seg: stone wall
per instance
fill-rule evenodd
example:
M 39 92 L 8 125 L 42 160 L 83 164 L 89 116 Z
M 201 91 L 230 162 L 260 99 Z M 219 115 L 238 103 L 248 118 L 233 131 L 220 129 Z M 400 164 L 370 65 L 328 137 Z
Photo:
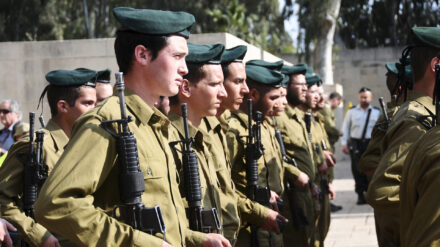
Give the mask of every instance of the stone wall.
M 44 76 L 49 71 L 60 69 L 74 69 L 80 67 L 84 67 L 99 70 L 109 68 L 114 72 L 118 69 L 114 53 L 114 38 L 100 39 L 27 42 L 0 42 L 0 75 L 1 81 L 0 96 L 0 100 L 5 99 L 12 98 L 18 101 L 22 107 L 23 119 L 28 121 L 28 111 L 36 111 L 38 100 L 43 89 L 47 83 Z M 281 59 L 252 45 L 228 33 L 208 33 L 191 35 L 189 42 L 198 44 L 223 43 L 228 48 L 240 45 L 248 45 L 248 52 L 244 60 L 259 59 L 264 59 L 270 61 L 277 61 Z M 45 98 L 44 103 L 44 116 L 46 120 L 50 118 L 50 112 Z M 113 75 L 111 79 L 114 83 Z

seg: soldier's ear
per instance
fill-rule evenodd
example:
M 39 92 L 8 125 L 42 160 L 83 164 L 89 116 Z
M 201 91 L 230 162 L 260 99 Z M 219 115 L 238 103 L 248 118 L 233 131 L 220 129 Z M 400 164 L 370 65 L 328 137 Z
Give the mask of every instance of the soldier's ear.
M 64 100 L 59 100 L 57 103 L 57 112 L 60 113 L 67 113 L 67 112 L 70 107 L 68 103 Z
M 180 92 L 184 97 L 189 98 L 191 96 L 190 83 L 187 79 L 183 79 L 183 80 L 180 86 Z
M 248 96 L 250 100 L 251 98 L 253 102 L 258 102 L 260 95 L 259 91 L 257 89 L 253 88 L 254 89 L 250 89 Z
M 146 48 L 142 45 L 138 45 L 135 47 L 134 54 L 134 60 L 138 63 L 143 65 L 147 65 L 151 60 L 151 52 Z

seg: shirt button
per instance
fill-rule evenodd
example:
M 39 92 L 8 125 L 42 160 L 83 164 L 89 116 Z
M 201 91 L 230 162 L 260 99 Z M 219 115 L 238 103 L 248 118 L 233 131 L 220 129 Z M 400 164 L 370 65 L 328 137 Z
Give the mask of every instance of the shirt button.
M 147 174 L 150 175 L 151 175 L 152 172 L 150 168 L 147 169 Z

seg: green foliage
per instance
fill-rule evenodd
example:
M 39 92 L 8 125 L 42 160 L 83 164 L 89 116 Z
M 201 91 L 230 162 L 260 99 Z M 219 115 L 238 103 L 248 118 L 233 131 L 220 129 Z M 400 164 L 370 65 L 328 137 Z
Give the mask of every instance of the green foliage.
M 64 0 L 1 0 L 0 5 L 0 41 L 52 40 L 96 38 L 107 37 L 113 37 L 118 26 L 111 12 L 115 6 L 129 6 L 135 8 L 146 8 L 190 12 L 196 17 L 196 23 L 192 29 L 192 33 L 229 32 L 253 44 L 274 52 L 289 51 L 293 50 L 291 37 L 284 30 L 283 15 L 279 10 L 278 0 L 264 0 L 260 1 L 244 0 L 194 0 L 190 1 L 158 0 L 143 1 L 139 0 L 78 0 L 74 1 Z
M 343 0 L 341 4 L 341 8 L 339 24 L 339 33 L 345 45 L 349 48 L 387 46 L 404 45 L 410 42 L 410 29 L 415 26 L 438 26 L 439 22 L 438 8 L 439 0 L 376 0 L 371 2 L 367 0 Z

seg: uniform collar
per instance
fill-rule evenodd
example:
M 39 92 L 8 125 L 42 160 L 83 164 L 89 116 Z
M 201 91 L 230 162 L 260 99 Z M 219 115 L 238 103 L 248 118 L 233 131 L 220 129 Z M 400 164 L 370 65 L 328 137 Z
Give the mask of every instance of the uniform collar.
M 64 148 L 67 144 L 69 140 L 69 139 L 62 128 L 56 123 L 51 118 L 44 129 L 48 130 L 58 150 L 63 150 Z
M 218 117 L 212 116 L 207 116 L 209 117 L 204 117 L 203 120 L 204 121 L 206 126 L 206 130 L 208 133 L 212 131 L 214 131 L 216 132 L 222 129 L 222 123 L 216 118 Z
M 429 109 L 431 109 L 434 107 L 433 103 L 433 99 L 427 95 L 422 93 L 418 91 L 412 90 L 413 91 L 409 91 L 408 94 L 407 101 L 413 100 L 418 102 Z
M 232 115 L 236 115 L 238 119 L 244 126 L 248 127 L 248 115 L 242 111 L 240 110 L 236 110 L 238 111 L 234 111 L 233 110 Z
M 184 137 L 185 133 L 183 121 L 183 117 L 173 112 L 169 112 L 168 117 L 173 126 L 174 126 L 180 135 Z M 203 134 L 199 129 L 195 127 L 190 123 L 188 122 L 189 137 L 194 137 L 194 138 L 198 143 L 203 141 Z
M 151 107 L 147 104 L 136 94 L 130 89 L 126 88 L 125 91 L 125 99 L 127 107 L 129 108 L 131 112 L 141 123 L 145 125 L 149 124 L 151 125 L 160 122 L 164 126 L 168 126 L 169 122 L 165 115 L 155 108 Z

